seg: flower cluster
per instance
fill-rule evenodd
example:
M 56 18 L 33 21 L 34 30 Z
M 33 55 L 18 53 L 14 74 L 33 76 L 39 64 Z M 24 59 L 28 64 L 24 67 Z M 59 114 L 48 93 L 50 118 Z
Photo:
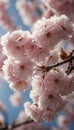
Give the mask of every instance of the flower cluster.
M 9 30 L 13 31 L 13 30 L 17 29 L 16 25 L 14 24 L 13 17 L 10 17 L 8 13 L 9 1 L 10 0 L 0 0 L 0 26 L 2 26 L 5 30 Z
M 39 4 L 40 4 L 39 0 L 35 1 L 37 0 L 32 1 L 34 0 L 26 1 L 28 0 L 23 1 L 25 0 L 18 0 L 16 3 L 16 9 L 18 10 L 24 24 L 28 25 L 33 23 L 41 17 L 42 11 Z
M 56 116 L 59 111 L 63 110 L 63 109 L 68 102 L 67 98 L 64 98 L 64 96 L 68 96 L 70 94 L 74 91 L 74 38 L 74 29 L 73 16 L 71 16 L 73 9 L 71 12 L 71 7 L 73 8 L 74 1 L 72 0 L 64 0 L 61 2 L 53 0 L 47 0 L 45 3 L 45 0 L 42 0 L 46 7 L 51 9 L 52 8 L 53 15 L 49 18 L 42 17 L 41 19 L 36 22 L 32 28 L 31 32 L 27 31 L 19 30 L 11 32 L 9 32 L 5 35 L 1 37 L 1 41 L 0 42 L 2 49 L 2 56 L 5 57 L 1 68 L 3 72 L 4 76 L 3 78 L 9 83 L 9 87 L 15 91 L 17 91 L 21 92 L 25 91 L 31 86 L 32 86 L 32 90 L 30 92 L 30 99 L 31 97 L 33 101 L 32 105 L 30 102 L 26 102 L 24 105 L 26 113 L 35 121 L 37 122 L 45 120 L 47 121 L 51 121 Z M 21 3 L 25 1 L 20 1 L 19 0 L 20 4 L 17 3 L 17 8 L 21 7 L 23 12 L 23 7 L 21 6 L 26 6 L 25 11 L 25 16 L 27 11 L 32 9 L 34 10 L 39 8 L 35 6 L 37 5 L 32 6 L 30 2 L 31 5 L 23 4 Z M 19 98 L 14 95 L 14 96 L 16 100 L 16 97 L 18 102 L 15 103 L 19 103 L 20 98 Z M 63 9 L 65 9 L 68 8 L 70 13 L 67 12 Z M 13 101 L 13 97 L 9 98 Z M 63 11 L 61 14 L 61 10 Z M 34 17 L 35 16 L 33 16 L 32 21 Z M 68 7 L 71 6 L 70 8 Z M 31 13 L 30 14 L 32 17 Z
M 9 99 L 11 104 L 13 105 L 11 106 L 18 107 L 22 101 L 22 95 L 21 97 L 20 93 L 15 92 L 14 94 L 10 95 Z
M 53 127 L 49 130 L 63 130 L 61 129 L 66 130 L 70 130 L 70 126 L 74 124 L 74 111 L 73 113 L 74 109 L 74 92 L 68 96 L 63 97 L 66 98 L 67 98 L 68 103 L 66 107 L 65 108 L 65 112 L 67 113 L 59 115 L 58 114 L 57 121 L 58 129 L 57 127 Z
M 57 0 L 42 0 L 43 2 L 46 6 L 48 9 L 50 6 L 50 9 L 53 13 L 54 15 L 54 13 L 58 15 L 64 14 L 70 18 L 72 22 L 73 21 L 74 23 L 74 15 L 73 14 L 74 10 L 73 6 L 74 8 L 74 0 L 61 0 L 63 1 L 59 0 L 61 1 Z

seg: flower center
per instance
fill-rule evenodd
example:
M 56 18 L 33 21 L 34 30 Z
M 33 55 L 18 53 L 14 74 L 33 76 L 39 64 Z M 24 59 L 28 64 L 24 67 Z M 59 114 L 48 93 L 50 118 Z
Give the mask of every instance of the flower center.
M 48 37 L 52 36 L 50 35 L 52 34 L 48 32 L 46 35 Z
M 23 70 L 26 68 L 24 67 L 26 66 L 22 65 L 19 67 Z
M 60 82 L 59 81 L 59 79 L 57 78 L 53 81 L 56 83 Z

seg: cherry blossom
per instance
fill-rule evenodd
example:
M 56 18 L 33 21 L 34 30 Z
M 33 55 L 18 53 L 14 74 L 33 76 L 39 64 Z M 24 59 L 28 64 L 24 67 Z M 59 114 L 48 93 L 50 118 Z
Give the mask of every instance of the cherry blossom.
M 9 1 L 10 0 L 0 0 L 0 24 L 5 30 L 9 30 L 12 31 L 16 29 L 17 29 L 17 27 L 14 22 L 13 17 L 10 17 L 8 13 Z
M 3 128 L 5 125 L 5 120 L 3 115 L 1 113 L 0 116 L 0 128 Z
M 63 1 L 56 0 L 58 1 L 54 0 L 46 0 L 48 1 L 42 0 L 47 7 L 49 8 L 49 6 L 51 10 L 58 15 L 64 14 L 69 17 L 70 17 L 71 20 L 74 21 L 74 17 L 73 15 L 74 7 L 73 9 L 74 3 L 74 1 L 72 0 L 61 0 Z
M 32 24 L 41 17 L 42 11 L 41 7 L 40 9 L 40 4 L 39 0 L 35 1 L 37 0 L 33 1 L 32 0 L 30 1 L 24 0 L 26 1 L 22 0 L 18 0 L 16 3 L 16 7 L 19 12 L 20 15 L 22 19 L 23 23 L 27 25 Z
M 48 51 L 52 49 L 56 44 L 62 40 L 69 39 L 69 35 L 71 34 L 72 30 L 72 24 L 70 24 L 69 19 L 64 15 L 59 16 L 61 17 L 54 16 L 49 19 L 43 18 L 42 19 L 37 21 L 34 26 L 33 31 L 34 39 L 36 40 L 36 44 L 37 44 L 42 48 L 46 49 L 46 51 Z M 67 27 L 68 25 L 68 29 Z
M 28 45 L 31 41 L 31 35 L 28 31 L 24 31 L 20 30 L 19 31 L 15 31 L 11 33 L 9 32 L 1 38 L 1 43 L 3 47 L 3 51 L 6 56 L 9 57 L 9 55 L 20 60 L 20 59 L 23 60 L 25 59 L 25 48 L 24 48 L 28 42 Z
M 7 109 L 6 110 L 6 106 L 1 100 L 0 103 L 0 110 L 5 112 Z
M 13 94 L 9 97 L 10 103 L 13 105 L 11 106 L 18 107 L 22 101 L 22 95 L 21 97 L 20 93 L 15 93 Z
M 31 77 L 30 78 L 28 77 L 28 79 L 21 79 L 21 77 L 18 77 L 15 75 L 15 71 L 14 70 L 16 68 L 13 66 L 12 62 L 11 62 L 12 60 L 11 59 L 7 59 L 5 61 L 2 69 L 3 69 L 4 74 L 6 75 L 4 76 L 5 80 L 7 80 L 8 81 L 8 83 L 10 83 L 10 85 L 9 84 L 10 88 L 12 88 L 14 91 L 15 89 L 21 92 L 22 92 L 23 90 L 25 90 L 29 88 L 31 82 Z M 22 73 L 21 73 L 21 76 L 22 76 Z M 28 70 L 26 72 L 28 72 Z M 14 74 L 13 71 L 14 71 Z M 28 76 L 28 75 L 27 76 Z
M 37 122 L 41 121 L 41 119 L 42 111 L 36 106 L 38 105 L 32 104 L 32 105 L 28 102 L 27 102 L 24 104 L 25 108 L 25 112 L 29 115 L 27 116 L 31 116 L 32 120 L 33 118 L 35 122 Z

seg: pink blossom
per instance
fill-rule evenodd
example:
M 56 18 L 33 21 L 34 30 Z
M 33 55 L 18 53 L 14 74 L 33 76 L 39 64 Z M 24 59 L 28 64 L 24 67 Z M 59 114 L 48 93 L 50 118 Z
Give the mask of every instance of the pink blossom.
M 14 82 L 18 80 L 13 74 L 13 66 L 11 62 L 11 61 L 10 57 L 8 60 L 7 58 L 4 62 L 4 66 L 3 64 L 2 68 L 4 75 L 4 79 L 9 82 Z
M 40 110 L 50 110 L 52 113 L 52 111 L 57 113 L 59 110 L 63 110 L 62 109 L 65 105 L 65 101 L 63 100 L 62 99 L 60 96 L 56 95 L 53 93 L 54 94 L 50 93 L 48 94 L 46 93 L 42 95 L 39 97 L 38 105 Z
M 29 116 L 36 122 L 40 122 L 41 120 L 42 111 L 40 110 L 36 104 L 32 104 L 32 105 L 28 102 L 27 101 L 24 105 L 25 109 L 25 111 L 28 115 Z
M 51 7 L 51 10 L 58 15 L 59 13 L 59 15 L 64 14 L 69 17 L 72 21 L 74 21 L 74 17 L 73 14 L 74 10 L 73 5 L 74 7 L 74 1 L 72 0 L 61 0 L 63 1 L 56 0 L 58 1 L 54 0 L 47 0 L 47 3 L 45 0 L 41 0 L 44 2 L 44 5 L 45 3 L 48 8 Z
M 45 110 L 42 115 L 42 120 L 47 121 L 52 121 L 55 117 L 56 113 L 55 115 L 55 112 L 53 112 L 50 110 Z
M 16 70 L 15 67 L 13 65 L 15 65 L 15 64 L 13 64 L 14 63 L 14 60 L 10 58 L 10 59 L 5 60 L 2 70 L 3 69 L 3 72 L 4 72 L 4 77 L 6 81 L 8 81 L 10 83 L 9 86 L 10 86 L 10 88 L 12 88 L 13 90 L 17 90 L 21 92 L 21 91 L 24 91 L 25 89 L 28 89 L 31 83 L 31 77 L 29 78 L 29 77 L 27 77 L 28 75 L 27 76 L 23 77 L 24 79 L 23 80 L 21 79 L 20 78 L 22 77 L 22 73 L 21 73 L 21 75 L 19 76 L 18 75 L 16 76 L 16 72 L 14 71 L 14 69 Z M 25 71 L 28 72 L 30 70 L 30 67 L 29 70 Z M 17 73 L 19 72 L 17 68 Z M 24 76 L 25 74 L 23 73 Z M 31 74 L 30 72 L 29 72 Z M 25 78 L 26 77 L 26 79 Z M 13 62 L 12 62 L 13 61 Z M 23 72 L 23 71 L 22 72 Z M 31 71 L 32 72 L 32 71 Z M 20 76 L 21 76 L 21 77 Z M 27 79 L 28 78 L 28 79 Z
M 72 108 L 72 106 L 74 103 L 74 92 L 73 92 L 67 96 L 64 96 L 64 97 L 68 102 L 68 104 L 66 105 L 66 109 L 70 108 Z M 69 106 L 71 106 L 67 108 L 67 105 Z M 71 110 L 72 110 L 73 109 L 71 109 Z
M 29 44 L 31 41 L 31 35 L 28 31 L 24 31 L 20 30 L 19 31 L 15 31 L 11 33 L 8 33 L 1 38 L 1 44 L 3 47 L 3 51 L 4 53 L 7 57 L 12 56 L 13 57 L 22 60 L 20 59 L 24 60 L 25 58 L 25 48 L 24 48 L 27 43 Z
M 22 92 L 26 90 L 30 87 L 31 83 L 31 81 L 29 80 L 21 80 L 19 79 L 13 82 L 10 82 L 9 86 L 12 90 Z
M 0 110 L 5 112 L 6 110 L 6 106 L 1 100 L 0 102 Z
M 72 44 L 74 45 L 74 31 L 73 31 L 71 39 Z
M 38 102 L 39 94 L 36 90 L 31 90 L 30 95 L 29 95 L 31 99 L 32 97 L 33 102 L 36 103 Z
M 31 79 L 33 71 L 33 63 L 29 60 L 25 58 L 24 62 L 20 61 L 15 61 L 13 64 L 13 75 L 18 78 L 22 80 Z
M 68 77 L 68 82 L 67 80 L 68 84 L 64 91 L 61 91 L 61 93 L 63 96 L 67 96 L 73 92 L 74 90 L 74 73 L 70 74 Z
M 51 70 L 53 71 L 48 72 L 44 79 L 44 85 L 45 91 L 50 92 L 58 93 L 62 95 L 64 95 L 67 90 L 68 84 L 69 86 L 69 80 L 65 73 L 62 73 L 64 72 L 57 70 L 58 71 Z M 62 83 L 63 81 L 63 85 Z
M 17 28 L 13 20 L 13 16 L 12 18 L 8 13 L 8 10 L 7 10 L 9 6 L 9 0 L 0 0 L 0 25 L 6 30 L 10 30 L 11 31 L 17 29 Z
M 57 46 L 57 49 L 51 50 L 49 56 L 48 55 L 46 63 L 47 65 L 45 66 L 49 66 L 54 64 L 58 62 L 59 60 L 59 50 Z
M 25 46 L 25 49 L 27 57 L 36 64 L 40 64 L 44 62 L 44 58 L 45 60 L 46 58 L 49 54 L 49 53 L 45 48 L 41 47 L 38 45 L 37 46 L 37 42 L 34 40 L 33 35 L 30 43 L 29 41 Z
M 62 110 L 65 106 L 66 104 L 66 100 L 62 99 L 59 95 L 49 94 L 50 95 L 44 94 L 46 95 L 41 95 L 38 100 L 37 103 L 33 104 L 31 104 L 28 102 L 27 101 L 24 105 L 25 109 L 25 111 L 28 115 L 29 116 L 36 122 L 46 120 L 48 121 L 53 119 L 58 112 Z
M 57 70 L 59 71 L 55 71 L 53 70 L 49 72 L 43 77 L 45 78 L 43 78 L 39 76 L 34 76 L 32 79 L 31 86 L 32 84 L 32 89 L 30 93 L 30 96 L 34 102 L 35 103 L 41 103 L 41 102 L 38 101 L 40 100 L 44 101 L 45 108 L 46 107 L 48 106 L 45 104 L 48 104 L 47 101 L 49 102 L 49 100 L 47 100 L 48 96 L 49 95 L 53 93 L 56 94 L 66 95 L 70 93 L 70 91 L 71 89 L 71 93 L 72 92 L 71 88 L 69 91 L 69 88 L 70 80 L 67 76 L 66 74 L 61 71 Z M 61 83 L 63 82 L 64 84 Z M 46 97 L 44 96 L 47 95 Z M 45 98 L 45 102 L 44 100 Z M 42 103 L 43 104 L 43 101 Z M 43 108 L 44 110 L 44 107 Z
M 18 11 L 21 17 L 24 24 L 29 25 L 33 24 L 34 22 L 40 18 L 42 13 L 41 13 L 40 2 L 35 0 L 36 1 L 30 1 L 18 0 L 16 3 L 16 8 Z M 40 12 L 40 13 L 38 12 L 39 10 Z
M 74 73 L 73 73 L 68 77 L 70 78 L 69 81 L 70 79 L 69 85 L 67 91 L 69 94 L 73 92 L 74 90 Z
M 59 14 L 64 14 L 70 18 L 72 22 L 73 20 L 74 22 L 74 15 L 73 14 L 74 10 L 73 6 L 74 8 L 74 0 L 72 3 L 68 2 L 69 3 L 65 2 L 62 6 L 61 5 L 58 9 Z
M 66 74 L 59 70 L 55 71 L 53 70 L 44 75 L 44 80 L 42 77 L 38 76 L 34 76 L 32 79 L 32 83 L 31 83 L 33 87 L 33 91 L 34 89 L 33 94 L 34 92 L 37 93 L 39 95 L 46 92 L 48 93 L 52 92 L 62 94 L 60 95 L 64 95 L 68 88 L 70 81 L 70 80 L 67 76 Z M 64 84 L 62 84 L 63 81 Z
M 22 101 L 22 95 L 21 97 L 20 93 L 16 93 L 16 92 L 10 96 L 9 99 L 9 100 L 12 105 L 12 106 L 17 107 L 19 106 Z
M 66 116 L 64 115 L 59 115 L 57 119 L 57 123 L 59 127 L 64 127 L 65 125 L 66 120 Z
M 1 113 L 0 116 L 0 129 L 4 127 L 5 125 L 5 120 L 3 115 Z
M 2 5 L 6 8 L 8 8 L 9 4 L 9 0 L 0 0 L 0 5 Z
M 36 42 L 39 46 L 44 48 L 48 50 L 52 49 L 57 43 L 64 39 L 67 39 L 68 38 L 68 34 L 69 36 L 72 32 L 72 27 L 71 23 L 70 23 L 68 18 L 64 15 L 59 16 L 61 17 L 55 16 L 51 17 L 50 19 L 42 18 L 42 19 L 37 21 L 34 26 L 33 30 L 33 34 L 34 38 L 36 41 Z
M 4 65 L 4 59 L 5 61 L 6 57 L 3 53 L 2 46 L 0 44 L 0 80 L 3 80 L 3 76 L 4 76 L 2 69 L 3 63 Z
M 44 90 L 44 85 L 43 87 L 44 83 L 43 78 L 39 76 L 34 76 L 32 79 L 31 86 L 32 84 L 33 90 L 35 90 L 36 93 L 41 95 L 41 94 Z M 40 94 L 40 92 L 41 92 L 41 93 Z

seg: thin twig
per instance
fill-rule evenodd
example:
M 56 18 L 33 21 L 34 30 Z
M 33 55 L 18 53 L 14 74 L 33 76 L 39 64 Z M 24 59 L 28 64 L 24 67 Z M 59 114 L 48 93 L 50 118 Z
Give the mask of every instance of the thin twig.
M 46 70 L 46 72 L 50 71 L 51 69 L 62 65 L 72 61 L 74 58 L 74 56 L 70 56 L 72 57 L 69 57 L 65 60 L 61 62 L 59 62 L 50 66 L 46 67 L 44 71 Z

